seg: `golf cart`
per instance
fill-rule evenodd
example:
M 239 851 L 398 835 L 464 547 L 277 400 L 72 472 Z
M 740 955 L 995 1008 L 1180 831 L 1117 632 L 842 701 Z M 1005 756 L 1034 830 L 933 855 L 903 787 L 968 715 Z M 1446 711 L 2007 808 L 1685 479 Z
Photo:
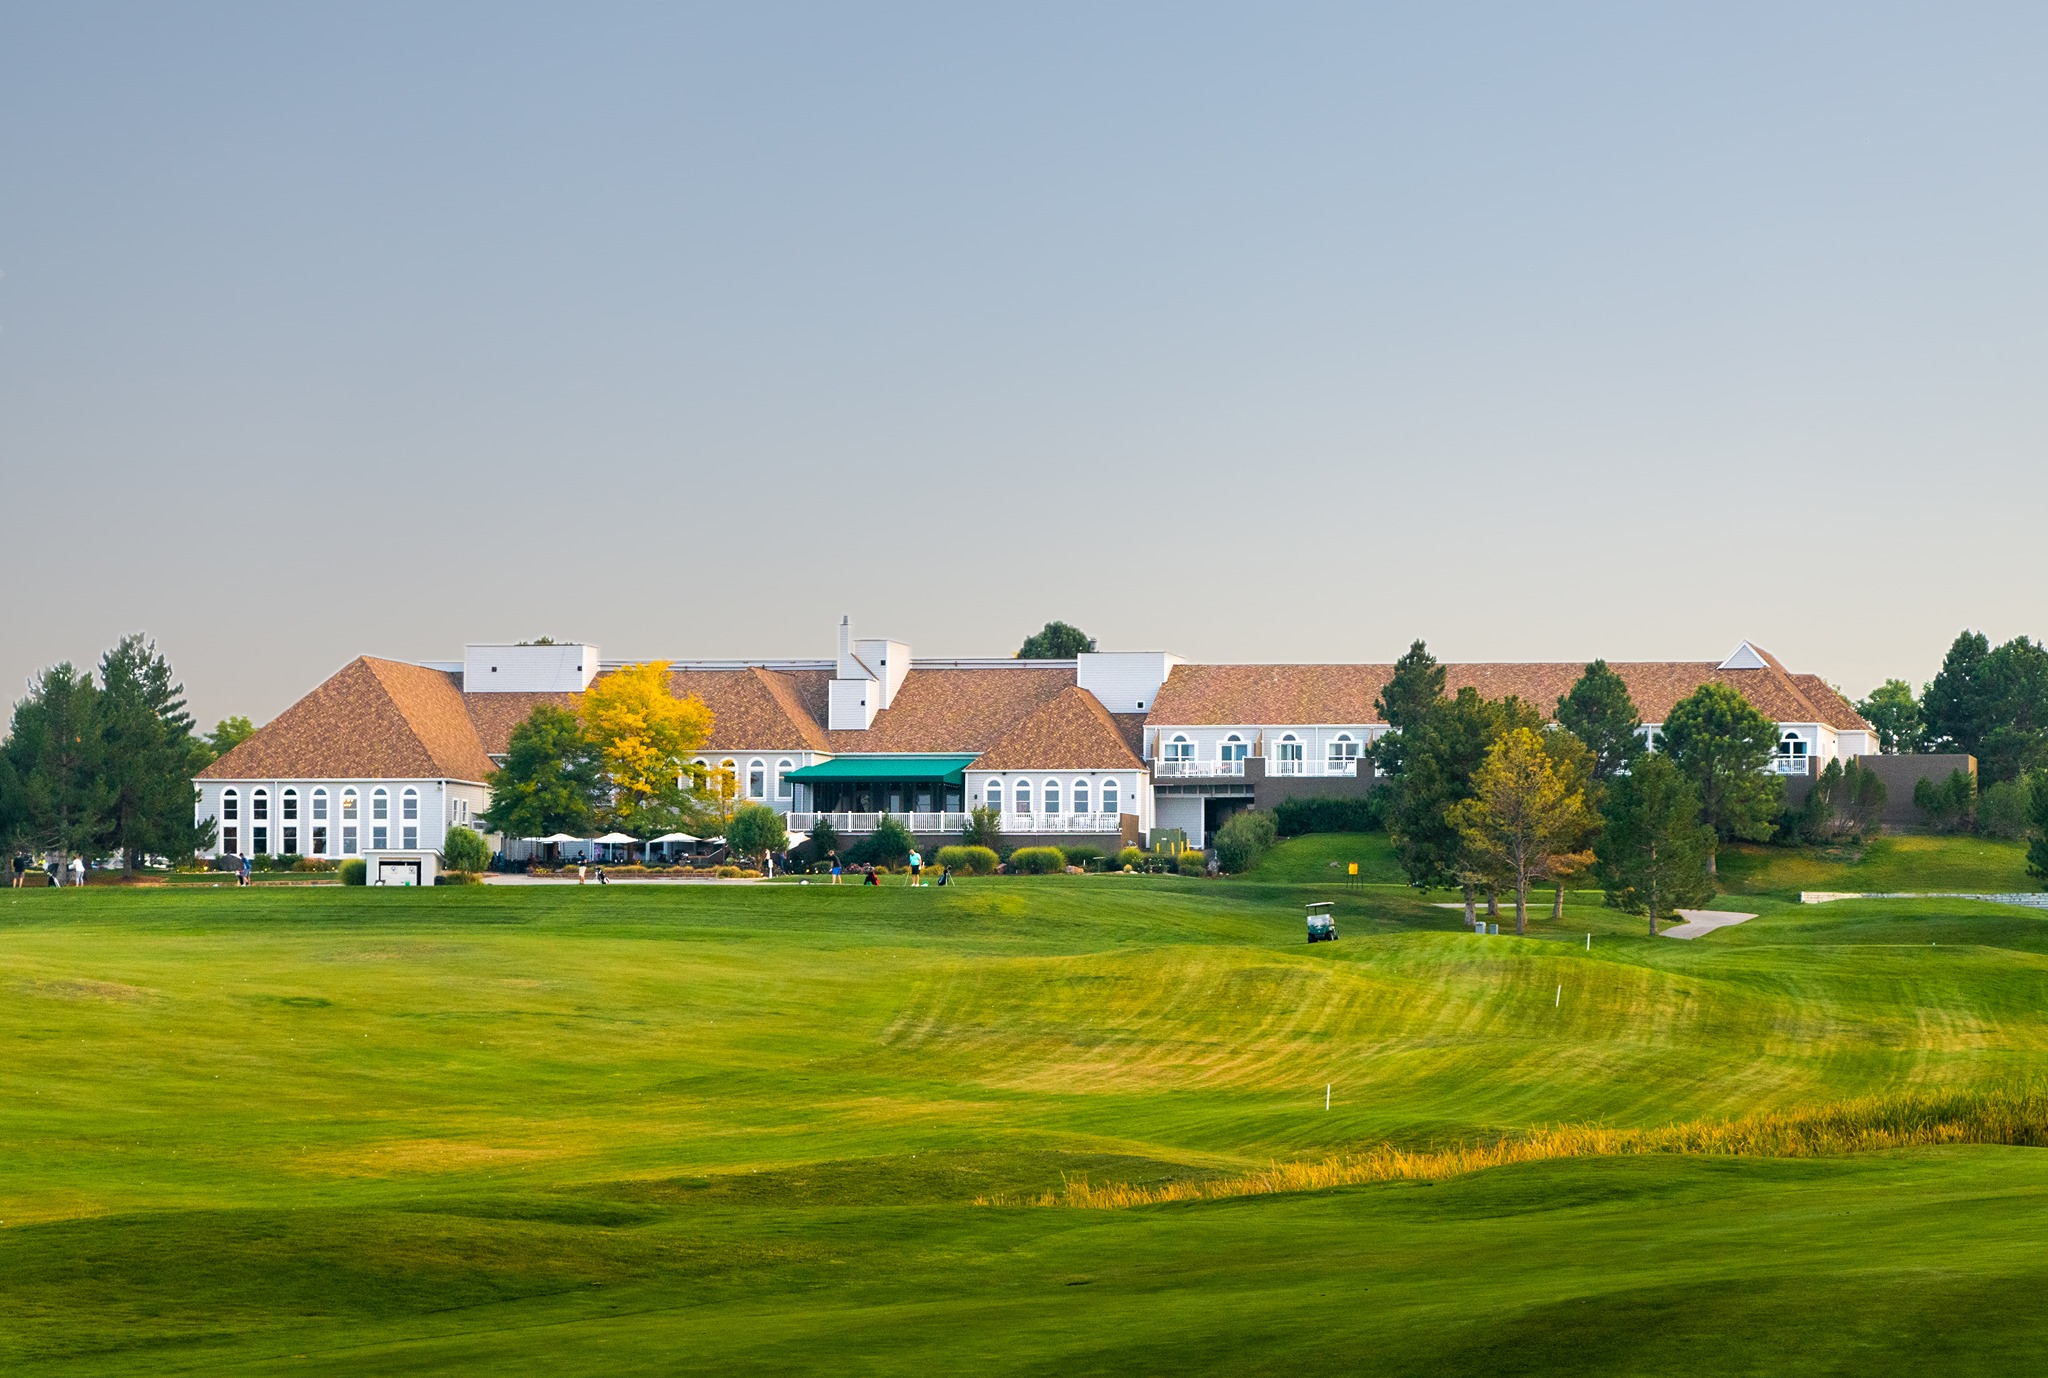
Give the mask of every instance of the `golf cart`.
M 1307 942 L 1336 941 L 1338 936 L 1334 923 L 1332 902 L 1315 902 L 1306 905 Z

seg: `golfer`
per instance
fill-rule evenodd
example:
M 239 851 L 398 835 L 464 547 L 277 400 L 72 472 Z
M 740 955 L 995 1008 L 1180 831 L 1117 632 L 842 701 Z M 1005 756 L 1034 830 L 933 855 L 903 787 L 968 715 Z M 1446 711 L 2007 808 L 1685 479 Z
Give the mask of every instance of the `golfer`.
M 909 884 L 914 887 L 921 885 L 922 859 L 920 852 L 913 848 L 910 852 L 908 858 L 910 880 Z
M 837 885 L 841 883 L 842 865 L 838 854 L 836 850 L 829 854 L 830 865 L 831 883 Z

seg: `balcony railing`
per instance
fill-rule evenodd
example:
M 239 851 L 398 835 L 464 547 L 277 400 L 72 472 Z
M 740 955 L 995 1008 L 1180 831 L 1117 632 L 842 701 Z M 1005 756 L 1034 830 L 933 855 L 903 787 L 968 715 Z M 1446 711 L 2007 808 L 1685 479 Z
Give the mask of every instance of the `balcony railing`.
M 1808 762 L 1813 758 L 1805 755 L 1779 755 L 1774 757 L 1767 770 L 1774 773 L 1791 776 L 1804 776 L 1810 773 Z
M 1005 812 L 1001 816 L 1000 829 L 1006 833 L 1070 833 L 1099 834 L 1120 832 L 1121 819 L 1118 813 L 1026 813 Z M 871 835 L 884 815 L 880 813 L 838 813 L 792 812 L 786 815 L 786 826 L 792 837 L 804 835 L 822 818 L 841 836 Z M 925 835 L 961 833 L 970 816 L 964 812 L 929 813 L 920 812 L 892 815 L 910 831 Z
M 1278 758 L 1269 763 L 1269 772 L 1276 776 L 1305 777 L 1355 777 L 1357 773 L 1357 761 L 1353 759 L 1338 760 L 1318 759 L 1296 759 Z
M 1163 759 L 1151 763 L 1154 779 L 1178 779 L 1235 777 L 1244 775 L 1243 760 L 1225 761 L 1211 761 Z

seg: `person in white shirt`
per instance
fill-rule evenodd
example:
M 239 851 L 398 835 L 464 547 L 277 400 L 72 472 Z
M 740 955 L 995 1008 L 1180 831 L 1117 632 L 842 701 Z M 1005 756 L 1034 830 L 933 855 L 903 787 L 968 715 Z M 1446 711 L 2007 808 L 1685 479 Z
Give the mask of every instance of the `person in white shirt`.
M 70 864 L 73 875 L 73 885 L 82 886 L 86 883 L 86 864 L 81 856 L 74 856 Z

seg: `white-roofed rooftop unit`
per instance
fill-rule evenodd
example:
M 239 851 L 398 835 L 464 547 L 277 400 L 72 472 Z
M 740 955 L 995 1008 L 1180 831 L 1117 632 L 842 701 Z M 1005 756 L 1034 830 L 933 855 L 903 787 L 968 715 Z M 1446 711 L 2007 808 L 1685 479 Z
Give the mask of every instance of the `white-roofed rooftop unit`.
M 462 687 L 465 693 L 509 692 L 579 693 L 586 689 L 599 670 L 598 647 L 579 644 L 466 645 Z

